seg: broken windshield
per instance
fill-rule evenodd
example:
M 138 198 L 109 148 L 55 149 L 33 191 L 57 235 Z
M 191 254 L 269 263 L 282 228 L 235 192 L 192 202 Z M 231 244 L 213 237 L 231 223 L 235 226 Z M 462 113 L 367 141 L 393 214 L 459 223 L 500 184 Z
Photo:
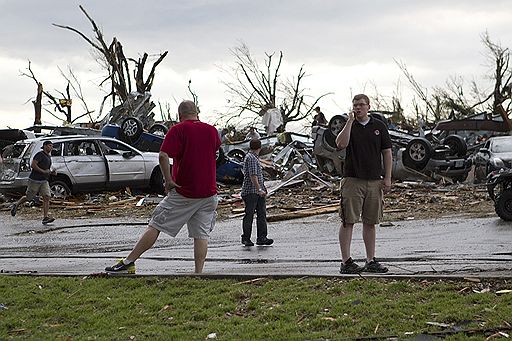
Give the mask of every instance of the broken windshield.
M 4 148 L 4 150 L 2 154 L 3 159 L 16 158 L 20 158 L 23 153 L 27 144 L 21 143 L 18 144 L 10 145 Z

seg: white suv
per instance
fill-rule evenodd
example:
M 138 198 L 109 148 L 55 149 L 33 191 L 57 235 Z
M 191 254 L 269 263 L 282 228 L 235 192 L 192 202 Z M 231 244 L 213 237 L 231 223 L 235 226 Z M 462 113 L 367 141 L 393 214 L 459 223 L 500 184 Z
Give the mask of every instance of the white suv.
M 60 197 L 80 192 L 88 192 L 119 189 L 127 187 L 145 189 L 159 193 L 163 193 L 163 178 L 159 166 L 158 153 L 142 152 L 121 141 L 112 138 L 100 136 L 51 136 L 47 137 L 20 141 L 4 150 L 3 159 L 0 170 L 0 191 L 5 193 L 14 192 L 23 193 L 26 189 L 30 168 L 31 161 L 35 154 L 40 151 L 44 141 L 49 140 L 53 141 L 52 162 L 52 167 L 56 169 L 58 175 L 50 177 L 50 186 L 53 196 Z

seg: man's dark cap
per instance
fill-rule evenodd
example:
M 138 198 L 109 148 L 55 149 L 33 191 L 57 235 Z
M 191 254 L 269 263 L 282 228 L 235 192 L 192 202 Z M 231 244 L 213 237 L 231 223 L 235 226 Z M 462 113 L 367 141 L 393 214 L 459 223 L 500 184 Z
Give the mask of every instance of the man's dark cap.
M 52 141 L 48 140 L 47 140 L 43 142 L 43 147 L 47 145 L 52 144 L 53 145 Z

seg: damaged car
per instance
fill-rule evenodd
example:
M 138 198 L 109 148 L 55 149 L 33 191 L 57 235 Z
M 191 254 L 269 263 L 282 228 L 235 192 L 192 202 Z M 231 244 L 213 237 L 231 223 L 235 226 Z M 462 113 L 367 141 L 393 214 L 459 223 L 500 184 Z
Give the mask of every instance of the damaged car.
M 512 169 L 512 136 L 497 136 L 489 139 L 485 142 L 483 146 L 475 155 L 473 160 L 475 167 L 475 176 L 477 180 L 482 180 L 488 177 L 490 173 L 504 169 Z
M 127 187 L 152 191 L 158 193 L 163 193 L 163 178 L 160 170 L 158 157 L 157 153 L 142 152 L 123 142 L 112 138 L 97 136 L 65 136 L 59 137 L 48 137 L 24 140 L 14 144 L 8 155 L 5 156 L 0 177 L 0 191 L 7 194 L 12 193 L 24 193 L 27 186 L 31 162 L 36 153 L 41 150 L 44 141 L 51 140 L 53 144 L 52 157 L 52 167 L 56 169 L 57 174 L 51 176 L 49 180 L 52 196 L 57 197 L 62 197 L 81 192 L 89 192 L 121 189 Z
M 471 168 L 471 160 L 467 156 L 467 147 L 465 141 L 460 136 L 454 135 L 448 136 L 441 141 L 413 135 L 394 129 L 388 129 L 393 144 L 392 148 L 393 154 L 393 179 L 405 179 L 417 177 L 419 173 L 429 176 L 433 173 L 452 178 L 455 182 L 465 180 Z M 314 141 L 314 147 L 313 152 L 320 170 L 335 175 L 342 175 L 345 157 L 345 150 L 339 150 L 336 145 L 336 137 L 343 128 L 348 119 L 347 114 L 333 116 L 326 127 L 317 126 L 313 127 L 312 134 Z M 384 122 L 389 126 L 388 122 L 383 113 L 372 111 L 369 115 Z

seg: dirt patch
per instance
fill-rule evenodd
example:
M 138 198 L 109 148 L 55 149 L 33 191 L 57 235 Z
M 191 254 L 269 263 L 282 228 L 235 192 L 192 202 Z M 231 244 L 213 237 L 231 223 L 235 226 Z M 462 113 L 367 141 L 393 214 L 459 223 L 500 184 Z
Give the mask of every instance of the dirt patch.
M 440 186 L 433 184 L 409 183 L 394 183 L 391 192 L 385 195 L 384 221 L 395 221 L 413 219 L 425 219 L 461 215 L 476 217 L 485 217 L 491 215 L 495 215 L 493 203 L 488 196 L 485 187 L 478 187 L 463 185 Z M 55 218 L 78 218 L 89 217 L 93 218 L 120 217 L 148 218 L 156 205 L 154 197 L 147 198 L 142 206 L 136 205 L 144 195 L 133 195 L 128 191 L 79 196 L 68 198 L 64 201 L 52 200 L 50 212 Z M 336 204 L 339 199 L 339 193 L 337 189 L 318 188 L 318 183 L 309 183 L 304 182 L 289 188 L 281 188 L 268 198 L 267 204 L 269 216 L 283 213 Z M 242 219 L 244 204 L 239 198 L 240 187 L 225 187 L 218 192 L 221 199 L 218 210 L 219 220 L 232 219 Z M 34 219 L 42 218 L 41 207 L 22 207 L 18 212 L 19 216 Z M 10 202 L 3 204 L 2 212 L 9 214 Z

